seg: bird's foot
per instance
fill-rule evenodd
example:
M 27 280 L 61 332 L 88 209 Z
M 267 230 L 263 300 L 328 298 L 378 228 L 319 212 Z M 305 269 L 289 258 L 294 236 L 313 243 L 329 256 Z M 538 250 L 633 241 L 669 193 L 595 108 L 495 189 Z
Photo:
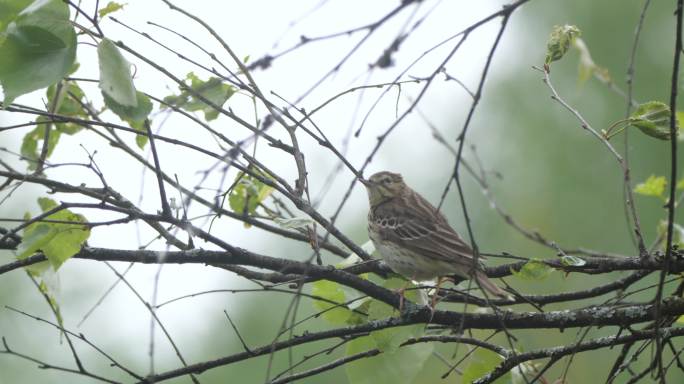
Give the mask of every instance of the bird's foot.
M 397 294 L 398 293 L 400 297 L 399 304 L 399 310 L 400 314 L 403 313 L 404 306 L 405 300 L 405 294 L 404 296 L 405 291 L 405 287 L 397 290 Z

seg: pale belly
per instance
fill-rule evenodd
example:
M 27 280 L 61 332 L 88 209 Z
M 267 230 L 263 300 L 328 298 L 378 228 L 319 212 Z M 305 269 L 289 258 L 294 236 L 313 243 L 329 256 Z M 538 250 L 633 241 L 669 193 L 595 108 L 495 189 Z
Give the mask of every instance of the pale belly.
M 413 280 L 420 281 L 432 280 L 434 278 L 451 274 L 457 274 L 467 278 L 467 273 L 461 270 L 460 265 L 441 261 L 437 261 L 409 251 L 400 247 L 388 246 L 387 243 L 379 241 L 371 236 L 376 249 L 384 262 L 395 272 Z

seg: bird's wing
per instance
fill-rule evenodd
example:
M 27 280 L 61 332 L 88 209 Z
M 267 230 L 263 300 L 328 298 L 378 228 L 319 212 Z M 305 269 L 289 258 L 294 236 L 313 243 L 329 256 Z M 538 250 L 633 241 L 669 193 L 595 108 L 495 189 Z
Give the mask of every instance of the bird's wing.
M 405 221 L 404 228 L 398 228 L 398 233 L 405 247 L 417 253 L 440 260 L 444 260 L 462 264 L 469 264 L 472 262 L 473 252 L 469 245 L 447 224 L 438 222 L 426 222 L 424 219 L 412 218 Z M 424 235 L 419 237 L 402 237 L 401 232 L 416 232 L 421 230 L 417 228 L 422 228 Z
M 400 209 L 396 204 L 380 207 L 374 212 L 371 223 L 385 240 L 394 241 L 409 250 L 425 256 L 444 261 L 467 265 L 472 264 L 473 252 L 469 245 L 451 228 L 446 220 L 433 206 L 417 195 L 416 200 L 402 205 Z

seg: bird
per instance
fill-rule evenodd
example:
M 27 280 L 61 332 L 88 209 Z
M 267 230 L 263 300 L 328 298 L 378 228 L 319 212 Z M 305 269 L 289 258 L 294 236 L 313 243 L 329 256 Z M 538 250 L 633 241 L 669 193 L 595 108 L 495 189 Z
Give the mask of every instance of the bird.
M 450 225 L 442 213 L 428 201 L 405 183 L 401 174 L 387 171 L 383 171 L 374 174 L 366 180 L 360 179 L 366 190 L 369 198 L 368 229 L 369 237 L 384 262 L 395 272 L 414 281 L 426 281 L 438 278 L 437 290 L 443 277 L 454 274 L 467 279 L 474 278 L 480 287 L 493 295 L 506 298 L 510 296 L 487 277 L 480 262 L 484 258 L 480 256 L 476 263 L 473 250 Z

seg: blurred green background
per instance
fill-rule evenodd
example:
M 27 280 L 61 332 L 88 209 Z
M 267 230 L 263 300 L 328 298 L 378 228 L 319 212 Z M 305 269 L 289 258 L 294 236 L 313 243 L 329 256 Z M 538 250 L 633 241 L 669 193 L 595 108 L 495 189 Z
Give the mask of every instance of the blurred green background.
M 592 1 L 532 1 L 514 13 L 507 32 L 495 57 L 482 99 L 468 133 L 468 143 L 475 145 L 486 169 L 502 174 L 502 179 L 491 178 L 493 195 L 498 203 L 523 225 L 568 248 L 579 247 L 636 256 L 625 217 L 621 170 L 615 160 L 597 140 L 589 135 L 567 111 L 551 100 L 538 72 L 530 68 L 543 62 L 547 37 L 553 26 L 565 23 L 578 25 L 596 63 L 609 71 L 616 85 L 625 90 L 625 77 L 635 29 L 644 2 L 634 0 Z M 251 347 L 271 343 L 292 297 L 286 294 L 258 292 L 238 295 L 224 293 L 188 299 L 192 303 L 176 311 L 173 304 L 159 310 L 162 318 L 174 319 L 170 327 L 187 359 L 195 363 L 243 350 L 221 311 L 226 308 Z M 7 310 L 5 304 L 51 319 L 43 301 L 21 270 L 0 277 L 0 333 L 17 352 L 72 366 L 68 348 L 55 329 Z M 653 1 L 647 15 L 637 55 L 633 97 L 640 102 L 655 100 L 668 102 L 674 40 L 674 1 Z M 145 315 L 145 309 L 121 286 L 112 295 L 128 297 L 130 308 L 100 308 L 79 332 L 97 336 L 97 344 L 127 365 L 146 373 L 148 366 L 148 322 L 128 324 L 129 319 Z M 560 94 L 599 131 L 625 116 L 626 101 L 594 78 L 579 86 L 577 78 L 578 54 L 573 50 L 561 61 L 552 65 L 552 79 Z M 536 258 L 554 257 L 555 252 L 524 239 L 494 212 L 473 180 L 464 174 L 466 196 L 476 238 L 483 252 L 506 252 Z M 452 160 L 447 151 L 415 149 L 423 155 L 418 161 L 390 140 L 377 161 L 392 162 L 417 190 L 437 202 Z M 68 282 L 60 297 L 68 328 L 73 329 L 83 313 L 114 280 L 105 267 L 84 261 L 70 261 L 64 268 L 80 280 Z M 633 131 L 628 135 L 633 182 L 644 181 L 650 175 L 669 175 L 669 144 Z M 37 367 L 35 363 L 0 354 L 0 383 L 90 383 L 90 379 Z M 626 275 L 622 273 L 598 276 L 566 275 L 556 272 L 543 281 L 525 282 L 511 277 L 506 280 L 521 291 L 535 293 L 568 291 L 599 285 Z M 620 348 L 583 353 L 575 356 L 568 374 L 568 383 L 602 383 Z M 260 383 L 265 381 L 268 355 L 208 371 L 199 376 L 202 383 Z M 577 329 L 555 330 L 515 332 L 525 350 L 571 343 L 579 338 Z M 662 200 L 638 196 L 636 202 L 647 244 L 655 240 L 657 222 L 665 217 Z M 461 129 L 468 104 L 453 106 L 432 111 L 444 136 L 452 141 Z M 441 380 L 440 376 L 449 369 L 438 358 L 431 358 L 414 383 L 461 382 L 457 373 Z M 180 278 L 163 280 L 161 285 L 188 284 L 188 292 L 193 292 L 192 282 L 182 281 L 182 275 L 216 273 L 203 266 L 166 266 L 163 273 Z M 443 208 L 454 228 L 466 233 L 458 198 L 452 189 Z M 157 372 L 180 366 L 164 339 L 157 335 Z M 111 378 L 116 371 L 81 343 L 77 344 L 90 368 Z M 367 240 L 364 214 L 343 224 L 342 229 L 360 244 Z M 346 383 L 343 367 L 300 381 L 304 383 Z M 268 249 L 294 255 L 307 248 L 269 237 Z M 577 308 L 607 300 L 607 295 L 588 302 L 549 305 L 545 310 Z M 293 351 L 294 362 L 330 343 L 316 343 Z M 341 356 L 341 349 L 328 356 L 313 359 L 297 368 L 302 371 Z M 0 217 L 20 217 L 26 207 L 0 205 Z M 276 353 L 271 376 L 287 367 L 288 352 Z M 551 383 L 561 374 L 568 360 L 561 360 L 545 376 Z M 330 326 L 317 318 L 298 330 L 316 331 Z M 299 306 L 299 320 L 315 311 L 306 298 Z M 592 329 L 588 337 L 613 334 L 616 328 Z M 684 373 L 673 368 L 667 382 L 683 382 Z M 637 371 L 645 367 L 651 354 L 646 351 L 634 366 Z M 456 347 L 439 345 L 435 350 L 450 358 Z M 656 292 L 649 290 L 634 297 L 634 301 L 650 300 Z M 655 275 L 648 277 L 631 289 L 654 284 Z M 136 266 L 131 274 L 154 271 L 154 267 Z M 623 152 L 622 134 L 611 141 Z M 100 324 L 120 323 L 122 328 L 102 329 Z M 416 119 L 416 133 L 430 135 Z M 2 263 L 12 260 L 11 253 L 0 253 Z M 347 208 L 365 212 L 366 204 Z M 474 337 L 487 337 L 488 332 L 473 332 Z M 493 339 L 506 346 L 503 336 Z M 189 382 L 187 377 L 169 383 Z M 520 306 L 517 310 L 534 310 L 528 306 Z M 433 173 L 433 165 L 443 167 Z M 458 357 L 466 350 L 459 347 Z M 625 375 L 615 382 L 625 382 Z

